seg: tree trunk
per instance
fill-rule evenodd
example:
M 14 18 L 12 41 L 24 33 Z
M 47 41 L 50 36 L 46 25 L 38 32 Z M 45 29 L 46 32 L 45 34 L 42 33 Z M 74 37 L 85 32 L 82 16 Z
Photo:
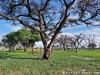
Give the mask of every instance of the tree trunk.
M 34 52 L 34 47 L 32 47 L 32 55 Z
M 78 48 L 76 46 L 75 51 L 76 49 L 76 54 L 78 52 Z
M 12 45 L 12 51 L 15 51 L 16 49 L 16 45 Z
M 11 46 L 9 46 L 9 52 L 11 52 Z
M 28 51 L 27 50 L 27 46 L 24 46 L 24 52 Z
M 32 45 L 32 55 L 34 52 L 34 47 L 35 41 Z
M 44 49 L 44 51 L 43 58 L 41 59 L 45 59 L 48 60 L 50 58 L 51 50 L 48 48 Z
M 9 52 L 13 51 L 12 50 L 12 45 L 9 45 Z

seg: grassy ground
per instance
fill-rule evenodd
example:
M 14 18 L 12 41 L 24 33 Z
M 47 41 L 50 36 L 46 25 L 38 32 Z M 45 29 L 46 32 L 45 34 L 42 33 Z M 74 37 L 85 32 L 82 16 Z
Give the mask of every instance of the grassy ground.
M 26 52 L 26 53 L 21 50 L 19 50 L 15 52 L 0 52 L 0 75 L 100 75 L 99 72 L 100 74 L 100 50 L 91 51 L 81 50 L 77 53 L 76 53 L 72 51 L 53 51 L 51 55 L 51 58 L 48 60 L 41 60 L 42 54 L 42 52 L 38 51 L 40 50 L 35 51 L 33 55 L 30 51 Z

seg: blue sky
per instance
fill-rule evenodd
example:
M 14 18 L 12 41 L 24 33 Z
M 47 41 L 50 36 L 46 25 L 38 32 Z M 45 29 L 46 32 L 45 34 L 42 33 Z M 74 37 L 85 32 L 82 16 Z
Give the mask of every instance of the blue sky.
M 16 31 L 19 29 L 21 29 L 21 26 L 17 26 L 11 25 L 13 24 L 9 21 L 0 20 L 0 42 L 2 38 L 2 37 L 7 34 L 11 32 Z

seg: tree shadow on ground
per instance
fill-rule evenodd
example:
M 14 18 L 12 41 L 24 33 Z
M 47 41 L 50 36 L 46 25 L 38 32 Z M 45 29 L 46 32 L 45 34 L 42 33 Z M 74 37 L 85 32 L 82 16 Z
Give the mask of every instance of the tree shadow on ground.
M 7 53 L 2 53 L 4 52 L 0 53 L 0 59 L 29 59 L 36 60 L 40 60 L 42 58 L 34 57 L 36 58 L 30 57 L 18 57 L 11 55 Z

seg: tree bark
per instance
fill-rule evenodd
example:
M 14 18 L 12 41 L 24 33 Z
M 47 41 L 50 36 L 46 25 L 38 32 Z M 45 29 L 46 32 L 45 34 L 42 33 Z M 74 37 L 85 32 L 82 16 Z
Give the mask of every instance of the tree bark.
M 51 52 L 50 48 L 48 48 L 44 49 L 44 51 L 43 58 L 41 59 L 44 59 L 48 60 L 50 57 Z
M 32 55 L 34 52 L 34 47 L 32 47 Z
M 11 46 L 9 46 L 9 52 L 11 52 Z
M 24 46 L 24 52 L 28 51 L 27 50 L 27 46 Z
M 16 44 L 12 45 L 12 51 L 15 51 L 16 49 Z
M 78 48 L 76 46 L 75 51 L 76 49 L 76 54 L 78 52 Z
M 34 52 L 34 47 L 35 41 L 32 45 L 32 55 Z

